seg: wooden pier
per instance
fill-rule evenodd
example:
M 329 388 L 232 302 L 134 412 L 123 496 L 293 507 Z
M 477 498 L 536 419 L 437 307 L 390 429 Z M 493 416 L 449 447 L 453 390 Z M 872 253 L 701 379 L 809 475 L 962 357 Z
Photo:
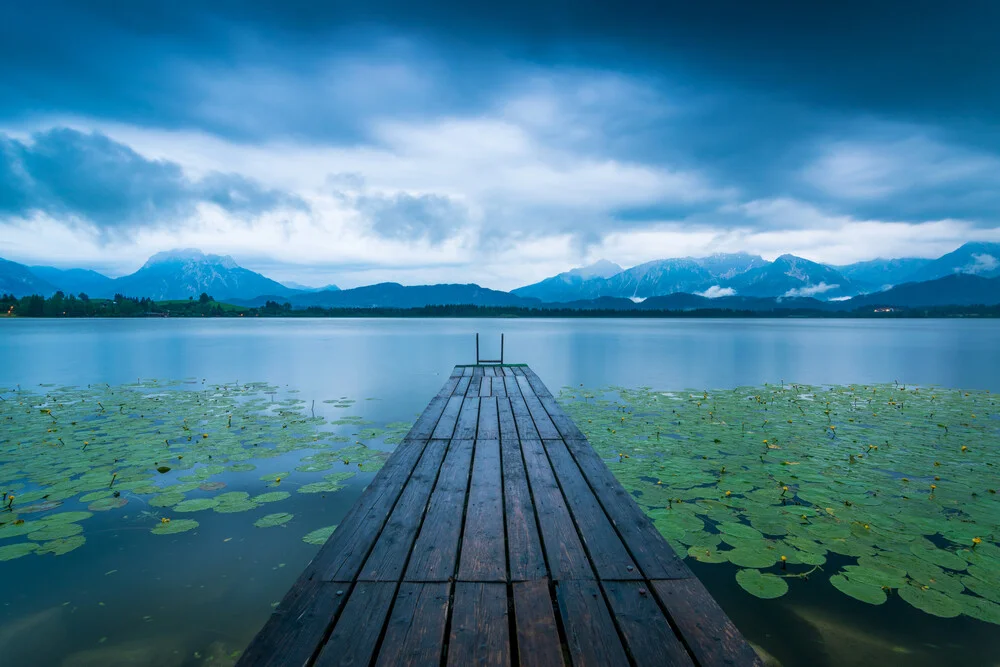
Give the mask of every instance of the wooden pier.
M 239 661 L 239 665 L 449 665 L 596 665 L 760 665 L 758 657 L 730 620 L 626 492 L 539 379 L 527 366 L 458 366 L 378 474 L 290 590 Z

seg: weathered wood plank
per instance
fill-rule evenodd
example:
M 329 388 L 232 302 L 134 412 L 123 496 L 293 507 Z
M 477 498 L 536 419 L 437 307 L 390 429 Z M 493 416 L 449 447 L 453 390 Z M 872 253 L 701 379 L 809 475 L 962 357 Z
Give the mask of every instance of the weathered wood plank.
M 405 487 L 398 501 L 358 577 L 358 581 L 400 581 L 405 565 L 419 528 L 448 445 L 447 441 L 431 440 Z
M 462 407 L 457 422 L 455 431 L 453 437 L 457 439 L 475 439 L 476 435 L 480 402 L 479 397 L 466 397 L 463 401 Z
M 470 387 L 475 381 L 475 375 L 471 376 L 464 376 L 460 378 L 452 395 L 455 396 L 465 396 L 468 392 Z
M 350 583 L 309 581 L 307 585 L 296 585 L 285 597 L 242 655 L 237 664 L 242 667 L 279 667 L 308 664 L 323 642 L 335 616 L 346 600 Z
M 440 664 L 443 653 L 450 587 L 448 583 L 404 583 L 399 587 L 378 656 L 377 667 L 395 667 L 399 665 L 410 665 L 417 667 Z
M 738 630 L 697 578 L 652 581 L 653 588 L 692 651 L 699 665 L 706 667 L 733 665 L 761 666 L 763 663 Z
M 447 581 L 455 575 L 462 522 L 464 505 L 470 476 L 473 447 L 473 440 L 453 440 L 450 445 L 428 505 L 427 511 L 408 564 L 405 578 L 409 581 Z
M 693 667 L 694 663 L 683 644 L 678 638 L 656 601 L 653 592 L 647 589 L 645 582 L 606 581 L 602 584 L 616 622 L 624 637 L 628 651 L 637 665 L 663 665 L 669 667 Z
M 462 540 L 462 550 L 459 564 L 458 579 L 464 581 L 506 581 L 506 557 L 504 545 L 504 512 L 502 496 L 502 479 L 499 442 L 495 440 L 478 440 L 476 444 Z
M 491 380 L 491 395 L 505 397 L 507 394 L 503 374 L 498 372 L 496 377 Z
M 473 372 L 473 367 L 471 366 L 465 366 L 464 369 L 463 376 L 472 376 Z
M 519 663 L 521 667 L 557 667 L 565 664 L 547 578 L 532 581 L 516 582 L 512 584 Z
M 509 399 L 505 398 L 498 398 L 498 412 L 500 431 L 500 437 L 501 441 L 510 440 L 517 442 L 519 438 L 511 404 Z
M 368 665 L 373 657 L 397 586 L 396 582 L 388 583 L 361 582 L 355 585 L 329 639 L 322 648 L 314 663 L 315 667 L 329 667 L 337 665 Z
M 452 438 L 464 400 L 464 396 L 452 396 L 448 400 L 432 434 L 432 439 L 441 439 L 446 440 Z
M 460 582 L 455 583 L 454 598 L 450 637 L 447 652 L 447 666 L 452 667 L 465 667 L 472 665 L 494 667 L 504 667 L 510 664 L 511 659 L 506 584 L 500 583 Z
M 543 440 L 543 445 L 548 453 L 551 464 L 587 551 L 599 578 L 604 579 L 642 579 L 641 575 L 621 540 L 567 449 L 562 440 Z
M 522 459 L 519 440 L 515 439 L 501 440 L 501 448 L 505 509 L 505 518 L 507 529 L 507 549 L 510 579 L 514 581 L 535 580 L 546 576 L 547 571 L 535 516 L 535 512 Z
M 575 667 L 625 665 L 629 663 L 606 604 L 597 583 L 585 581 L 556 581 L 556 590 L 560 613 L 572 662 Z
M 487 397 L 492 395 L 492 381 L 494 378 L 490 376 L 484 376 L 480 385 L 478 396 L 483 397 Z
M 488 366 L 484 367 L 484 375 L 487 377 L 491 377 L 495 376 L 495 367 L 491 366 Z
M 514 416 L 519 437 L 523 440 L 540 440 L 540 436 L 525 402 L 519 391 L 517 394 L 510 394 L 509 398 Z
M 542 439 L 554 439 L 562 437 L 558 430 L 552 422 L 544 407 L 539 400 L 529 382 L 527 377 L 518 377 L 517 381 L 526 405 L 530 413 L 539 434 Z
M 493 397 L 485 397 L 480 399 L 478 427 L 476 437 L 481 440 L 496 440 L 500 439 L 500 429 L 497 398 Z
M 595 579 L 594 574 L 577 532 L 540 440 L 522 440 L 521 445 L 525 465 L 541 532 L 542 544 L 553 580 L 576 579 Z

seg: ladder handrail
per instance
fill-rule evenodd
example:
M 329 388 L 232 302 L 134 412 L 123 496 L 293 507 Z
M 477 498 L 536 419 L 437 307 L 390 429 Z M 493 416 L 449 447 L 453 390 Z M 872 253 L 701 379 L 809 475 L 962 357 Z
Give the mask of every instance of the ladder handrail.
M 482 359 L 480 355 L 479 334 L 478 331 L 475 335 L 476 345 L 476 361 L 477 365 L 484 364 L 498 364 L 503 365 L 504 361 L 504 334 L 501 332 L 501 340 L 500 359 Z

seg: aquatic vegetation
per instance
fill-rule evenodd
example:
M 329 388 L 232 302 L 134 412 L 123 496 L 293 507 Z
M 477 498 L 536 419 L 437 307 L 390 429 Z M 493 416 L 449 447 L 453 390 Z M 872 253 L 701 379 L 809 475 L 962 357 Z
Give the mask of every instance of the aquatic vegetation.
M 96 513 L 114 513 L 135 501 L 140 507 L 167 508 L 175 515 L 211 511 L 222 514 L 240 513 L 291 498 L 291 491 L 334 492 L 359 471 L 375 472 L 389 454 L 365 443 L 402 435 L 409 425 L 399 423 L 382 430 L 353 415 L 330 422 L 314 415 L 304 399 L 281 397 L 277 388 L 263 383 L 215 385 L 150 380 L 116 387 L 104 384 L 81 387 L 38 386 L 34 391 L 21 388 L 0 390 L 0 560 L 38 553 L 62 554 L 85 544 L 86 521 Z M 222 492 L 233 479 L 220 477 L 254 472 L 260 460 L 302 451 L 296 471 L 243 477 L 239 485 L 252 491 Z M 161 520 L 142 508 L 133 515 L 150 525 L 153 534 L 173 534 L 193 529 L 199 523 L 186 519 Z M 299 473 L 331 472 L 321 480 L 297 479 Z M 292 517 L 284 514 L 264 517 L 278 526 Z M 348 409 L 355 402 L 343 396 L 332 405 Z M 260 487 L 279 487 L 290 476 L 295 476 L 288 491 Z
M 323 545 L 338 527 L 335 525 L 317 529 L 308 533 L 302 538 L 305 543 L 316 545 Z
M 263 516 L 254 523 L 255 526 L 261 528 L 272 527 L 281 525 L 292 519 L 294 515 L 289 513 L 274 513 Z
M 1000 616 L 1000 504 L 996 480 L 1000 475 L 1000 404 L 991 393 L 896 385 L 817 387 L 785 384 L 723 391 L 659 392 L 648 389 L 563 390 L 560 401 L 617 477 L 679 554 L 704 563 L 735 565 L 738 584 L 756 597 L 780 597 L 797 578 L 822 577 L 841 593 L 869 604 L 881 604 L 892 594 L 928 614 L 949 617 L 965 614 L 994 624 Z M 832 569 L 826 564 L 832 558 L 849 564 Z
M 166 535 L 182 533 L 195 529 L 199 526 L 199 522 L 191 519 L 168 519 L 157 524 L 150 532 L 157 535 Z

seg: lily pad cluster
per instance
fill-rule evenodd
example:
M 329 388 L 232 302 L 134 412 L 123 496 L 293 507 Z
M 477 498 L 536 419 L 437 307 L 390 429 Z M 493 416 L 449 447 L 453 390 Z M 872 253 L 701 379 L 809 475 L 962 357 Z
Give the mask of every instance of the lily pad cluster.
M 199 512 L 240 513 L 286 500 L 294 493 L 333 493 L 359 472 L 377 472 L 389 453 L 366 444 L 380 439 L 384 443 L 398 442 L 410 426 L 398 422 L 379 429 L 359 417 L 349 416 L 329 422 L 314 414 L 313 406 L 298 398 L 279 398 L 279 389 L 264 383 L 208 385 L 194 381 L 178 382 L 140 381 L 130 385 L 73 387 L 40 386 L 34 390 L 0 388 L 0 562 L 35 553 L 64 554 L 85 544 L 84 521 L 95 513 L 115 511 L 138 499 L 164 515 L 161 520 L 151 516 L 151 532 L 162 536 L 197 529 L 198 522 L 187 517 Z M 264 460 L 298 450 L 306 454 L 294 470 L 245 479 L 254 485 L 271 487 L 254 494 L 227 490 L 221 475 L 252 472 Z M 281 525 L 292 517 L 288 513 L 264 516 L 264 525 Z M 355 403 L 345 397 L 332 402 L 335 408 L 347 408 Z M 319 481 L 302 473 L 330 471 Z
M 559 400 L 615 474 L 680 554 L 702 562 L 735 565 L 738 585 L 761 598 L 780 597 L 800 578 L 823 576 L 841 593 L 876 606 L 894 594 L 917 609 L 942 617 L 968 616 L 1000 625 L 1000 404 L 991 393 L 891 384 L 869 386 L 770 385 L 722 391 L 670 392 L 613 387 L 602 390 L 564 389 Z M 851 564 L 830 571 L 826 561 L 831 554 Z

